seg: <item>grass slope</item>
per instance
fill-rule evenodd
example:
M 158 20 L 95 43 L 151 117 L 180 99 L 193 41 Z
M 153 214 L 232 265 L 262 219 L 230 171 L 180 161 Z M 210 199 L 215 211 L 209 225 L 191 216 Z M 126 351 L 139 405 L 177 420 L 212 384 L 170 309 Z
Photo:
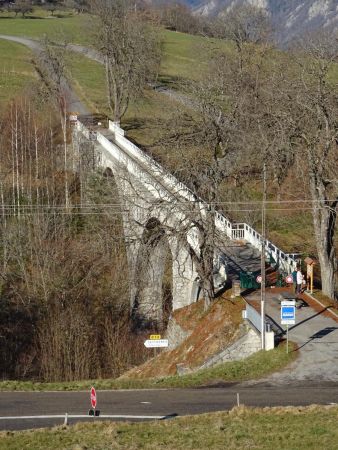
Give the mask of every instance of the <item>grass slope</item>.
M 182 376 L 173 376 L 164 378 L 142 379 L 117 379 L 93 380 L 64 383 L 43 383 L 7 381 L 0 382 L 0 391 L 54 391 L 87 390 L 94 385 L 98 390 L 121 389 L 174 388 L 191 387 L 195 387 L 213 384 L 223 382 L 242 381 L 262 377 L 284 368 L 297 357 L 297 353 L 292 351 L 287 354 L 285 344 L 280 346 L 268 352 L 259 352 L 251 356 L 244 360 L 225 363 L 210 369 L 201 370 L 195 373 Z
M 8 450 L 31 449 L 37 450 L 76 449 L 108 450 L 106 449 L 187 450 L 209 449 L 213 450 L 253 448 L 262 449 L 297 450 L 337 449 L 338 435 L 338 407 L 318 407 L 312 406 L 305 408 L 266 408 L 262 409 L 239 407 L 230 411 L 183 417 L 167 421 L 144 423 L 84 423 L 69 427 L 62 427 L 33 431 L 0 433 L 0 449 Z
M 58 35 L 61 39 L 63 36 L 69 38 L 72 42 L 83 43 L 89 43 L 88 34 L 86 24 L 89 16 L 84 15 L 72 15 L 64 14 L 62 18 L 50 17 L 41 11 L 36 11 L 34 14 L 34 18 L 27 16 L 27 18 L 9 16 L 5 13 L 0 14 L 0 34 L 4 34 L 20 36 L 39 39 L 46 35 L 54 37 Z
M 133 369 L 122 375 L 123 378 L 144 378 L 165 377 L 177 374 L 177 364 L 182 364 L 186 367 L 197 370 L 207 360 L 221 351 L 230 346 L 240 338 L 245 330 L 239 327 L 243 324 L 242 314 L 245 304 L 243 299 L 231 300 L 229 290 L 211 304 L 210 308 L 204 312 L 204 301 L 202 300 L 172 312 L 172 323 L 169 322 L 169 329 L 173 323 L 190 334 L 174 349 L 161 353 L 156 357 Z
M 0 56 L 1 54 L 0 63 L 0 109 L 4 107 L 7 102 L 12 98 L 16 96 L 30 83 L 36 78 L 33 66 L 31 62 L 32 55 L 31 51 L 22 45 L 6 41 L 0 39 Z

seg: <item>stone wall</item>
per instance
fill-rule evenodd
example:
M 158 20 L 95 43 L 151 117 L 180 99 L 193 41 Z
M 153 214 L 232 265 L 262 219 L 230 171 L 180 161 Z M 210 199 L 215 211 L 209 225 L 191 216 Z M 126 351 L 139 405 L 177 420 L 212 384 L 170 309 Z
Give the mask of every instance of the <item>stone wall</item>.
M 191 332 L 185 331 L 176 321 L 173 317 L 170 317 L 165 335 L 165 338 L 169 340 L 169 345 L 168 350 L 170 350 L 174 349 L 180 345 L 186 338 L 190 336 Z
M 261 339 L 259 334 L 250 327 L 246 325 L 243 325 L 243 333 L 241 337 L 234 343 L 228 347 L 217 354 L 208 359 L 199 369 L 208 368 L 224 362 L 231 361 L 241 360 L 261 350 Z

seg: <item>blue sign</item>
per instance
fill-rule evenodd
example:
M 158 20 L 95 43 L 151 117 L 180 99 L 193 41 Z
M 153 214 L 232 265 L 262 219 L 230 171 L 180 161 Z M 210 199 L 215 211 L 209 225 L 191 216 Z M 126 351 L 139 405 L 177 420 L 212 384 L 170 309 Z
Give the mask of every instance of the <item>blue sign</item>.
M 281 324 L 284 325 L 294 325 L 296 320 L 295 315 L 296 308 L 295 307 L 295 302 L 294 300 L 292 301 L 282 301 L 281 304 Z

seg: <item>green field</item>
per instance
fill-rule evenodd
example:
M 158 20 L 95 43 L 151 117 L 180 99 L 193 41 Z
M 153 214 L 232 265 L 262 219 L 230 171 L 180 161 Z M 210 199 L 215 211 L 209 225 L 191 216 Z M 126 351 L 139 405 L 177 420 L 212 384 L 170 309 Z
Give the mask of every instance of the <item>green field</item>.
M 207 60 L 216 46 L 220 46 L 227 48 L 226 44 L 219 41 L 198 36 L 194 36 L 182 33 L 164 30 L 162 33 L 163 37 L 163 44 L 162 46 L 163 56 L 160 73 L 160 78 L 164 81 L 175 82 L 176 79 L 197 79 L 207 67 Z
M 5 13 L 0 14 L 0 34 L 4 34 L 21 36 L 33 38 L 41 38 L 45 35 L 62 38 L 64 36 L 73 42 L 88 43 L 88 32 L 86 32 L 86 24 L 88 20 L 88 16 L 84 15 L 69 15 L 64 12 L 64 17 L 58 18 L 47 17 L 46 12 L 36 11 L 34 14 L 34 18 L 27 17 L 27 18 L 9 16 Z
M 119 449 L 130 450 L 142 449 L 147 450 L 187 450 L 260 449 L 293 450 L 316 450 L 320 449 L 331 450 L 337 449 L 338 435 L 338 407 L 319 407 L 312 406 L 305 408 L 252 408 L 238 407 L 228 412 L 220 412 L 195 416 L 180 417 L 171 420 L 145 423 L 82 423 L 74 426 L 23 432 L 0 432 L 0 449 L 7 450 L 29 449 L 34 450 L 58 450 L 63 449 L 82 450 L 86 449 L 97 450 Z
M 214 45 L 213 41 L 198 37 L 159 29 L 162 51 L 162 59 L 158 82 L 177 87 L 177 80 L 197 78 L 206 65 L 201 62 L 203 54 L 207 54 Z M 46 13 L 42 13 L 42 18 L 29 19 L 0 17 L 0 34 L 18 35 L 33 38 L 41 38 L 45 35 L 90 46 L 90 33 L 88 33 L 88 16 L 83 15 L 60 18 L 46 18 Z M 130 131 L 129 135 L 144 145 L 151 143 L 158 135 L 157 127 L 166 119 L 177 110 L 177 103 L 162 94 L 158 94 L 150 89 L 135 103 L 131 104 L 122 124 Z M 103 66 L 81 55 L 70 52 L 68 56 L 69 73 L 74 87 L 78 94 L 91 110 L 102 113 L 109 114 L 106 97 L 105 76 Z M 15 90 L 3 91 L 4 99 L 10 99 L 14 92 L 18 92 L 25 85 L 24 80 Z M 15 44 L 10 44 L 2 40 L 2 48 L 14 48 Z M 7 64 L 7 51 L 0 65 Z M 29 67 L 31 74 L 34 68 Z M 13 60 L 11 65 L 15 67 Z
M 0 62 L 0 110 L 4 107 L 8 100 L 16 96 L 30 83 L 36 78 L 35 72 L 31 62 L 32 54 L 26 47 L 13 43 L 5 41 L 0 39 L 0 53 L 1 57 Z
M 286 367 L 289 364 L 297 357 L 297 353 L 291 350 L 287 355 L 285 345 L 282 344 L 273 350 L 266 352 L 259 352 L 241 361 L 228 362 L 209 369 L 200 370 L 200 371 L 182 376 L 174 376 L 165 378 L 149 379 L 130 379 L 126 378 L 101 380 L 93 380 L 64 383 L 43 383 L 7 381 L 0 382 L 0 391 L 11 391 L 15 390 L 26 391 L 40 391 L 85 390 L 94 385 L 98 389 L 102 390 L 109 389 L 137 389 L 160 388 L 181 388 L 196 387 L 215 384 L 221 382 L 243 381 L 262 377 Z

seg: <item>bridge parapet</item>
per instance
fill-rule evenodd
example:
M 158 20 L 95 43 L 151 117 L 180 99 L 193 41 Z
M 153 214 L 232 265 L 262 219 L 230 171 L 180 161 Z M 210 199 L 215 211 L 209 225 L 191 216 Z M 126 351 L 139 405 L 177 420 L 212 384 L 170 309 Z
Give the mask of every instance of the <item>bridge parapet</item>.
M 294 257 L 284 252 L 280 249 L 277 246 L 267 239 L 265 239 L 265 253 L 267 257 L 272 257 L 275 262 L 277 266 L 287 273 L 291 273 L 295 269 L 296 265 L 296 261 Z M 249 225 L 245 223 L 241 224 L 234 224 L 234 227 L 236 227 L 236 231 L 241 230 L 243 234 L 244 239 L 256 248 L 261 249 L 263 239 L 262 235 L 255 230 Z
M 199 201 L 203 204 L 205 204 L 202 199 L 198 198 L 186 185 L 181 182 L 174 176 L 165 170 L 164 167 L 126 138 L 120 130 L 123 130 L 110 121 L 109 124 L 110 129 L 115 132 L 115 142 L 143 164 L 154 174 L 161 177 L 172 193 L 177 194 L 189 201 Z

